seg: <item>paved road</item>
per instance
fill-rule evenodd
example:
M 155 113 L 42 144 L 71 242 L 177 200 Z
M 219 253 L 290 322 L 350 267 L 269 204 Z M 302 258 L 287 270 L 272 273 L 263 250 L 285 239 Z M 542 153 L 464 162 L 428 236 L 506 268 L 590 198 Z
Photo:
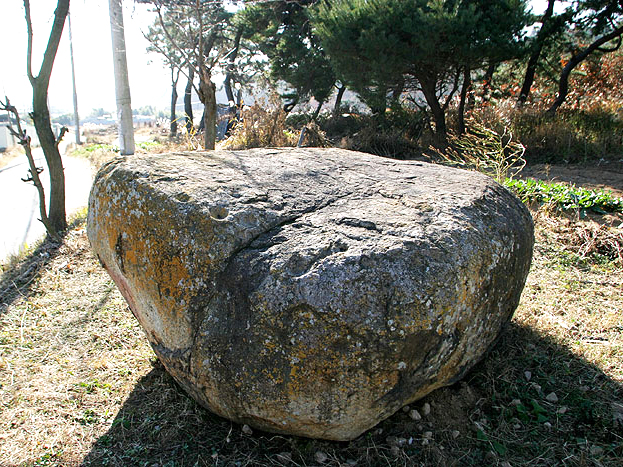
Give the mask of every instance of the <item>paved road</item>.
M 27 245 L 31 245 L 45 234 L 45 229 L 39 219 L 39 203 L 37 191 L 32 183 L 25 183 L 20 180 L 28 175 L 28 164 L 26 156 L 20 156 L 4 167 L 0 168 L 0 262 L 10 255 L 18 252 Z M 89 192 L 93 178 L 92 169 L 86 160 L 62 155 L 65 170 L 66 186 L 66 210 L 69 215 L 87 205 Z M 45 168 L 41 178 L 46 194 L 46 202 L 49 198 L 49 177 L 42 150 L 36 147 L 34 154 L 38 166 Z M 60 147 L 64 151 L 64 144 Z

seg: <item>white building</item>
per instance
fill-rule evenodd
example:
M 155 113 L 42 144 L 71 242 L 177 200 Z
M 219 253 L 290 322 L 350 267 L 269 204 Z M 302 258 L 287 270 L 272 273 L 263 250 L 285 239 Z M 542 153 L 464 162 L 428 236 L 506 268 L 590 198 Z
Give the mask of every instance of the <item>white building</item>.
M 9 114 L 0 114 L 0 153 L 18 144 L 17 137 L 13 136 L 7 127 L 9 123 Z M 31 137 L 31 146 L 38 146 L 39 144 L 38 138 L 34 126 L 26 124 L 22 119 L 22 128 L 26 130 L 27 134 Z M 11 120 L 14 124 L 14 120 L 12 117 Z M 14 129 L 15 125 L 13 125 Z

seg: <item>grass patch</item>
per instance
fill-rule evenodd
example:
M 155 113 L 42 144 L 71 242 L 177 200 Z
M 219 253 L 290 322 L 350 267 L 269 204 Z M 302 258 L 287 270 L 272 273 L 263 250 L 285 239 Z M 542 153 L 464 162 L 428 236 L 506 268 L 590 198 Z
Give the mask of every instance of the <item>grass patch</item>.
M 612 212 L 623 212 L 623 199 L 615 197 L 612 193 L 601 190 L 592 190 L 570 184 L 548 182 L 532 179 L 523 180 L 506 178 L 504 185 L 513 190 L 522 201 L 529 203 L 537 203 L 546 204 L 557 209 L 568 210 L 588 210 L 600 214 Z
M 96 142 L 98 143 L 90 143 L 78 146 L 74 145 L 68 150 L 68 155 L 75 157 L 79 157 L 86 158 L 91 164 L 96 169 L 105 163 L 119 156 L 119 147 L 113 144 Z M 135 143 L 135 154 L 158 153 L 180 150 L 188 150 L 186 144 L 174 141 L 161 141 L 157 139 Z
M 529 162 L 556 163 L 580 163 L 590 161 L 606 160 L 615 161 L 620 159 L 623 152 L 623 121 L 616 113 L 597 106 L 583 110 L 561 108 L 553 118 L 545 114 L 546 108 L 537 105 L 526 106 L 522 109 L 515 108 L 515 100 L 498 101 L 496 105 L 480 108 L 475 113 L 480 121 L 489 127 L 501 132 L 507 126 L 518 141 L 526 147 L 525 157 Z

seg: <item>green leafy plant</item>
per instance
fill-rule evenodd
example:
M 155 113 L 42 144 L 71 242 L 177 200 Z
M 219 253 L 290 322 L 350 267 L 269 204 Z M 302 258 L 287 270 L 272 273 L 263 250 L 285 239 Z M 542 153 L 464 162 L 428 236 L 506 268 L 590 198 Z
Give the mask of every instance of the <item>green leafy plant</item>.
M 519 198 L 528 203 L 532 202 L 548 204 L 563 210 L 570 210 L 574 209 L 589 210 L 601 214 L 609 212 L 623 212 L 623 199 L 613 196 L 612 193 L 601 190 L 598 191 L 561 183 L 548 183 L 534 179 L 520 180 L 507 178 L 504 182 L 504 185 L 516 193 Z

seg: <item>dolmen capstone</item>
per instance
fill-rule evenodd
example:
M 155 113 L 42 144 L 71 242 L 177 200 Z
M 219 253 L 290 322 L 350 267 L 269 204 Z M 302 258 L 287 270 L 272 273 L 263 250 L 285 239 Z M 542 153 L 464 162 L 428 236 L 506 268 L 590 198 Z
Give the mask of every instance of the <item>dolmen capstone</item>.
M 509 191 L 482 174 L 426 163 L 397 161 L 339 149 L 261 149 L 120 157 L 102 167 L 95 180 L 89 200 L 88 234 L 93 250 L 116 283 L 165 368 L 192 397 L 217 415 L 267 431 L 335 440 L 351 440 L 404 406 L 440 387 L 456 382 L 484 356 L 516 309 L 530 265 L 534 238 L 531 214 Z

